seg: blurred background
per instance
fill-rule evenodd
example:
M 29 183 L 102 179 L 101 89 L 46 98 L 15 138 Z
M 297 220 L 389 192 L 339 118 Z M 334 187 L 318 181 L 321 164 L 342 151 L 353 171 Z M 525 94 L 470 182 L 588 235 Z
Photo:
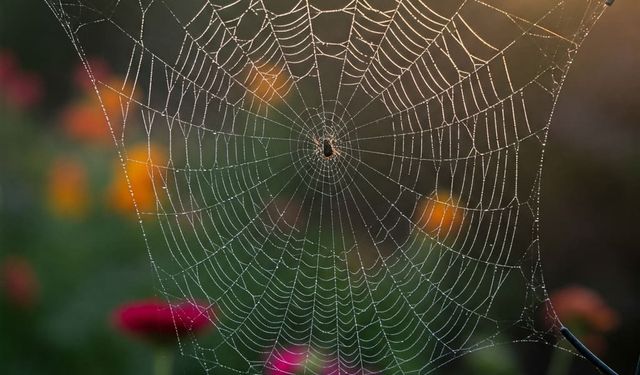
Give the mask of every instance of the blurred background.
M 133 340 L 113 323 L 115 310 L 124 302 L 156 296 L 157 287 L 135 216 L 130 208 L 128 187 L 120 175 L 120 166 L 98 102 L 73 47 L 44 3 L 35 1 L 3 0 L 0 6 L 0 274 L 1 287 L 0 312 L 0 372 L 4 374 L 150 374 L 155 349 L 142 340 Z M 586 326 L 583 338 L 615 369 L 623 373 L 631 373 L 640 350 L 640 301 L 637 297 L 640 286 L 640 253 L 636 235 L 640 219 L 640 48 L 640 2 L 620 0 L 602 18 L 584 44 L 567 79 L 557 107 L 545 158 L 542 198 L 542 251 L 546 288 L 570 314 L 587 314 L 597 309 L 601 316 L 580 318 L 601 321 L 591 333 Z M 553 359 L 552 347 L 524 343 L 516 350 L 500 346 L 464 357 L 461 365 L 467 373 L 544 373 Z M 122 79 L 96 56 L 93 67 L 104 79 L 117 81 Z M 175 373 L 196 373 L 197 361 L 178 356 Z M 574 359 L 568 374 L 596 373 L 583 361 Z

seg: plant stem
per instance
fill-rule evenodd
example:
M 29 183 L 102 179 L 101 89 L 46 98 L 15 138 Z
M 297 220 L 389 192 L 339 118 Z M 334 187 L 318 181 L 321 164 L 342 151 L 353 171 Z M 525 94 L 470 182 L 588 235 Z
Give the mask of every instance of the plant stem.
M 154 361 L 154 375 L 171 375 L 172 371 L 173 359 L 173 354 L 171 350 L 166 348 L 157 348 L 155 352 Z

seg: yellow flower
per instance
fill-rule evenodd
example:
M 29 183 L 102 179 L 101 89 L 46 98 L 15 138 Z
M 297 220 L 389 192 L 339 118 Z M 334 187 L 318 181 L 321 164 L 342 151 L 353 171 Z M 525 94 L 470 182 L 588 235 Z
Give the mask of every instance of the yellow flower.
M 445 192 L 436 192 L 438 193 L 424 199 L 418 206 L 415 216 L 415 221 L 418 227 L 427 233 L 435 235 L 439 237 L 445 237 L 455 233 L 461 227 L 464 211 L 457 204 L 457 198 Z
M 58 216 L 67 217 L 81 217 L 86 213 L 89 199 L 88 195 L 86 171 L 83 165 L 74 159 L 62 158 L 55 161 L 51 168 L 48 181 L 48 204 L 52 212 Z
M 122 173 L 122 168 L 119 161 L 116 166 L 115 177 L 109 189 L 109 200 L 110 206 L 115 210 L 127 214 L 131 213 L 135 211 L 134 201 L 132 200 L 131 191 L 132 191 L 138 210 L 144 212 L 150 212 L 155 210 L 157 201 L 156 190 L 161 190 L 164 171 L 161 166 L 166 165 L 167 158 L 164 152 L 159 146 L 143 144 L 139 144 L 129 149 L 127 152 L 125 164 L 126 174 Z

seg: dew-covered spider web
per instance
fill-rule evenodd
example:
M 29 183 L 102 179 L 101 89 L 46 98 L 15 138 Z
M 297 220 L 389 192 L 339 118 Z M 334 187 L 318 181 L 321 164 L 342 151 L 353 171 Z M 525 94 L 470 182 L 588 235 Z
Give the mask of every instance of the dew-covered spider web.
M 542 159 L 555 103 L 570 65 L 580 45 L 605 8 L 604 0 L 350 0 L 137 0 L 45 0 L 76 47 L 101 99 L 117 97 L 117 113 L 105 112 L 136 206 L 160 291 L 169 299 L 187 299 L 211 305 L 216 312 L 214 332 L 181 340 L 183 353 L 195 357 L 209 373 L 281 373 L 283 360 L 292 372 L 299 371 L 291 359 L 302 354 L 307 374 L 432 373 L 461 356 L 500 342 L 545 341 L 550 330 L 539 322 L 539 307 L 547 299 L 539 254 L 539 203 Z M 101 56 L 124 77 L 116 85 L 96 78 L 89 56 Z M 140 171 L 130 165 L 143 165 L 145 184 L 140 184 Z M 143 199 L 146 188 L 152 188 L 150 204 Z

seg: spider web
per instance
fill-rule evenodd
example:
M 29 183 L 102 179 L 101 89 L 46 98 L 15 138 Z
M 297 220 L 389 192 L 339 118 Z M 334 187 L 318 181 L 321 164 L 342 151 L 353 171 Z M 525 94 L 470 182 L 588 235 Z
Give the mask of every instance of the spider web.
M 153 207 L 141 207 L 135 184 L 130 185 L 152 262 L 165 297 L 203 301 L 217 309 L 216 331 L 211 335 L 193 338 L 182 350 L 198 359 L 208 373 L 262 373 L 298 350 L 306 355 L 307 373 L 431 373 L 457 357 L 501 342 L 545 340 L 546 328 L 536 325 L 537 308 L 547 298 L 541 272 L 538 217 L 542 158 L 555 102 L 576 51 L 606 6 L 603 1 L 575 0 L 506 1 L 262 0 L 67 1 L 45 0 L 78 50 L 99 95 L 118 94 L 120 113 L 106 117 L 125 171 L 129 162 L 144 164 L 153 188 Z M 88 56 L 101 55 L 126 78 L 120 87 L 94 78 Z M 139 143 L 145 144 L 145 158 L 128 152 Z

